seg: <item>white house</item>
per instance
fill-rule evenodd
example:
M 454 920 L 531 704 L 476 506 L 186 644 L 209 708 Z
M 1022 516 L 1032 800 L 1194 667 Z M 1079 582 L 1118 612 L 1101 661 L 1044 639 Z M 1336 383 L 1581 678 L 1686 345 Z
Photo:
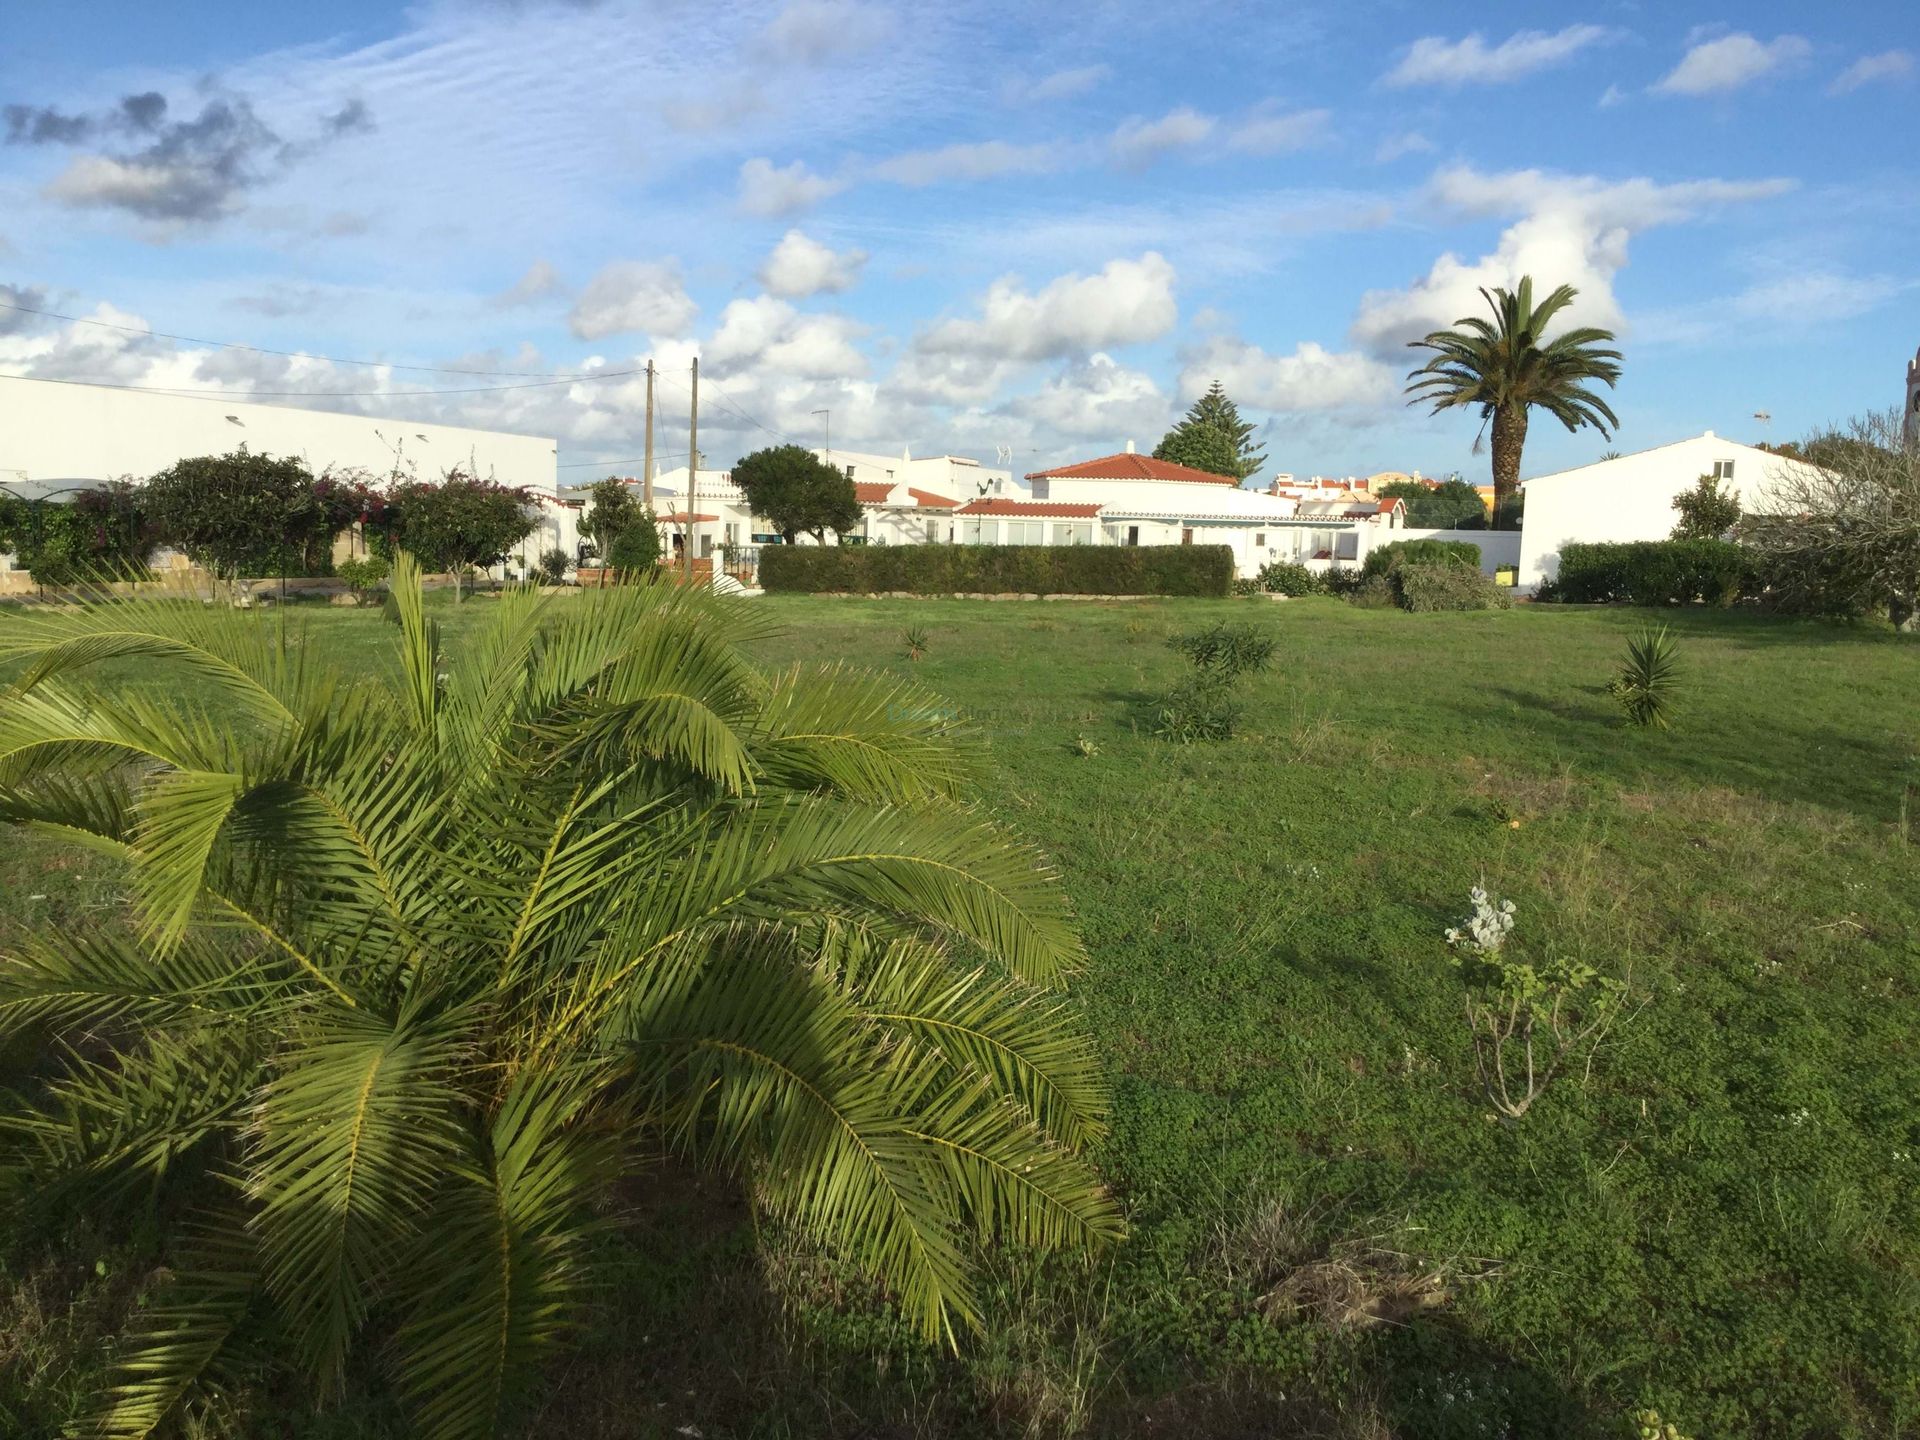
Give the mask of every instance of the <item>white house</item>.
M 555 439 L 381 417 L 41 380 L 0 379 L 0 481 L 13 471 L 36 488 L 63 489 L 123 478 L 141 480 L 187 457 L 229 453 L 244 443 L 251 452 L 302 458 L 314 471 L 360 471 L 376 482 L 391 477 L 433 479 L 457 465 L 483 478 L 530 489 L 536 497 L 540 523 L 511 559 L 529 569 L 545 549 L 574 550 L 574 512 L 558 502 Z
M 1704 476 L 1713 476 L 1748 509 L 1756 508 L 1766 495 L 1771 477 L 1811 466 L 1706 432 L 1701 436 L 1523 481 L 1525 501 L 1517 585 L 1528 591 L 1557 576 L 1561 549 L 1567 543 L 1661 540 L 1669 537 L 1678 518 L 1672 502 Z

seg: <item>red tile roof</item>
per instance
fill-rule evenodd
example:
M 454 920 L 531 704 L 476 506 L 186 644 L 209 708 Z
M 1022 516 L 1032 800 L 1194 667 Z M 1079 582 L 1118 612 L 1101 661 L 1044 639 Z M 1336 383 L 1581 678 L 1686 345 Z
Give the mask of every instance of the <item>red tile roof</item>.
M 1057 503 L 1016 501 L 997 497 L 976 500 L 958 508 L 955 513 L 959 515 L 998 516 L 1036 518 L 1065 518 L 1088 519 L 1096 517 L 1101 509 L 1100 505 L 1091 503 Z
M 1239 481 L 1232 477 L 1220 475 L 1129 451 L 1092 460 L 1027 474 L 1027 479 L 1068 478 L 1139 479 L 1177 481 L 1238 487 Z
M 894 487 L 892 482 L 855 482 L 854 486 L 858 502 L 863 505 L 879 505 L 884 504 Z
M 909 495 L 918 505 L 928 508 L 952 509 L 960 502 L 928 491 L 910 487 Z

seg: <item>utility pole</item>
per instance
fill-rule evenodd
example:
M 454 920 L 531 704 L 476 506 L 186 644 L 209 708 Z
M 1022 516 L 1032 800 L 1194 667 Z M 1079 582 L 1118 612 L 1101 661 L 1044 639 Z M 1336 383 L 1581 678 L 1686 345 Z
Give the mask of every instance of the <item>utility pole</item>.
M 827 466 L 832 467 L 832 460 L 830 430 L 830 408 L 813 411 L 809 413 L 823 417 L 824 462 Z
M 684 571 L 687 583 L 691 584 L 694 572 L 695 510 L 699 456 L 697 441 L 698 411 L 698 357 L 692 359 L 692 375 L 689 444 L 689 476 L 686 521 L 683 531 Z
M 654 362 L 649 358 L 646 369 L 645 440 L 643 468 L 643 501 L 651 521 L 653 506 L 654 458 L 654 395 L 655 373 Z

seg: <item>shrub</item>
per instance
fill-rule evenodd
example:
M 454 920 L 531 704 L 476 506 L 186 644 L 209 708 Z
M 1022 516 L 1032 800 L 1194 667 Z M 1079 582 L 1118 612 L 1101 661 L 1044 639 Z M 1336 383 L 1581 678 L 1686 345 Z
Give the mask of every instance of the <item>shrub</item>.
M 140 492 L 126 482 L 108 482 L 104 486 L 83 490 L 66 502 L 20 499 L 0 489 L 0 553 L 11 551 L 39 585 L 61 585 L 97 577 L 142 578 L 153 540 Z
M 1537 963 L 1518 957 L 1508 947 L 1516 914 L 1512 901 L 1497 901 L 1477 885 L 1469 892 L 1474 911 L 1458 927 L 1445 931 L 1453 964 L 1467 989 L 1466 1009 L 1478 1078 L 1489 1103 L 1510 1121 L 1523 1116 L 1569 1057 L 1598 1046 L 1618 1013 L 1626 984 L 1603 976 L 1590 964 L 1549 954 Z
M 1646 606 L 1703 603 L 1727 606 L 1755 588 L 1752 556 L 1738 545 L 1717 538 L 1636 542 L 1571 543 L 1562 548 L 1557 586 L 1560 598 L 1571 603 L 1622 602 Z
M 362 601 L 365 593 L 382 583 L 389 573 L 388 563 L 382 558 L 367 556 L 340 561 L 336 567 L 336 575 L 345 582 L 356 603 Z
M 302 459 L 249 453 L 244 446 L 228 455 L 186 457 L 148 479 L 139 496 L 159 542 L 171 545 L 217 576 L 232 580 L 246 571 L 260 574 L 323 571 L 333 536 L 360 510 L 359 491 L 329 476 L 315 477 Z
M 661 544 L 658 529 L 653 516 L 642 510 L 636 512 L 613 537 L 606 551 L 606 566 L 625 574 L 651 575 L 661 555 Z
M 1371 578 L 1360 567 L 1333 566 L 1320 577 L 1323 592 L 1341 598 L 1354 598 Z
M 1629 642 L 1626 658 L 1619 673 L 1608 687 L 1618 700 L 1629 722 L 1637 726 L 1665 729 L 1670 728 L 1673 700 L 1678 687 L 1678 669 L 1676 649 L 1665 627 L 1650 627 Z
M 1277 644 L 1275 638 L 1251 624 L 1219 623 L 1204 629 L 1170 637 L 1169 646 L 1187 657 L 1196 667 L 1221 673 L 1231 678 L 1265 669 Z
M 539 573 L 546 583 L 553 585 L 563 585 L 571 562 L 566 550 L 555 547 L 543 552 L 539 559 Z
M 1719 481 L 1713 475 L 1701 475 L 1693 489 L 1676 497 L 1671 504 L 1679 516 L 1670 535 L 1673 540 L 1720 539 L 1732 530 L 1742 517 L 1738 497 L 1719 489 Z
M 1480 547 L 1470 542 L 1427 539 L 1413 539 L 1393 542 L 1370 550 L 1362 568 L 1364 575 L 1371 576 L 1391 573 L 1406 566 L 1448 563 L 1461 563 L 1478 569 L 1481 559 Z
M 1257 583 L 1264 591 L 1295 596 L 1324 594 L 1327 590 L 1326 582 L 1317 574 L 1300 563 L 1289 561 L 1271 561 L 1258 572 Z
M 1351 605 L 1364 609 L 1380 609 L 1397 608 L 1399 604 L 1398 588 L 1391 577 L 1382 575 L 1363 578 L 1358 584 L 1348 589 L 1345 595 Z
M 903 636 L 903 641 L 905 648 L 905 657 L 910 661 L 916 662 L 924 658 L 929 648 L 929 639 L 927 631 L 923 627 L 911 626 L 906 629 Z
M 1505 609 L 1512 605 L 1509 592 L 1477 569 L 1453 562 L 1436 564 L 1408 564 L 1382 579 L 1394 587 L 1398 604 L 1405 610 L 1416 613 Z
M 1164 738 L 1181 744 L 1231 739 L 1243 710 L 1234 692 L 1234 676 L 1222 669 L 1197 668 L 1163 696 L 1159 704 L 1155 732 Z
M 458 581 L 473 568 L 499 564 L 507 550 L 526 537 L 537 523 L 530 491 L 478 478 L 457 467 L 445 473 L 440 482 L 407 481 L 390 489 L 377 529 L 386 550 L 406 549 L 427 569 L 456 575 L 455 598 L 460 599 L 463 587 Z
M 760 581 L 768 592 L 809 593 L 847 592 L 856 593 L 906 592 L 915 594 L 1000 593 L 1204 596 L 1227 597 L 1234 572 L 1233 552 L 1226 546 L 1053 546 L 890 545 L 886 546 L 768 546 L 760 554 Z

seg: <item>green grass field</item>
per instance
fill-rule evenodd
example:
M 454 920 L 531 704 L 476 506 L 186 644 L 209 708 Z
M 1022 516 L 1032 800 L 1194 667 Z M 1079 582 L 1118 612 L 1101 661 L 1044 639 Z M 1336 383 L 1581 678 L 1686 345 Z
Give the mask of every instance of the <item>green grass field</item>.
M 1879 633 L 1701 611 L 1671 614 L 1687 685 L 1671 733 L 1628 730 L 1602 688 L 1643 614 L 1550 607 L 1425 617 L 1335 602 L 964 603 L 780 598 L 759 601 L 785 625 L 769 662 L 841 660 L 913 674 L 952 701 L 986 741 L 985 803 L 1050 852 L 1076 905 L 1092 961 L 1074 988 L 1112 1073 L 1116 1109 L 1099 1160 L 1133 1218 L 1125 1245 L 1085 1265 L 998 1257 L 989 1327 L 955 1358 L 921 1350 L 858 1281 L 778 1236 L 755 1239 L 740 1198 L 715 1181 L 669 1172 L 637 1194 L 612 1247 L 622 1279 L 529 1434 L 765 1436 L 1060 1435 L 1626 1436 L 1631 1412 L 1653 1407 L 1688 1436 L 1890 1436 L 1920 1432 L 1920 833 L 1920 685 L 1920 646 Z M 1477 882 L 1517 902 L 1519 938 L 1633 977 L 1632 1016 L 1517 1123 L 1500 1123 L 1476 1089 L 1460 995 L 1442 937 Z M 0 1432 L 52 1436 L 100 1365 L 107 1336 L 150 1278 L 152 1240 L 134 1228 L 0 1259 Z M 1274 669 L 1248 682 L 1245 733 L 1221 744 L 1177 748 L 1151 735 L 1151 698 L 1181 671 L 1166 636 L 1220 618 L 1253 620 L 1279 639 Z M 0 833 L 0 931 L 118 922 L 119 879 L 73 852 Z M 400 1435 L 378 1373 L 367 1373 L 339 1415 L 284 1414 L 266 1377 L 251 1405 L 261 1434 Z M 387 637 L 375 612 L 295 611 L 307 646 L 383 664 Z M 456 641 L 486 601 L 440 612 Z M 925 659 L 904 659 L 907 626 L 928 632 Z

